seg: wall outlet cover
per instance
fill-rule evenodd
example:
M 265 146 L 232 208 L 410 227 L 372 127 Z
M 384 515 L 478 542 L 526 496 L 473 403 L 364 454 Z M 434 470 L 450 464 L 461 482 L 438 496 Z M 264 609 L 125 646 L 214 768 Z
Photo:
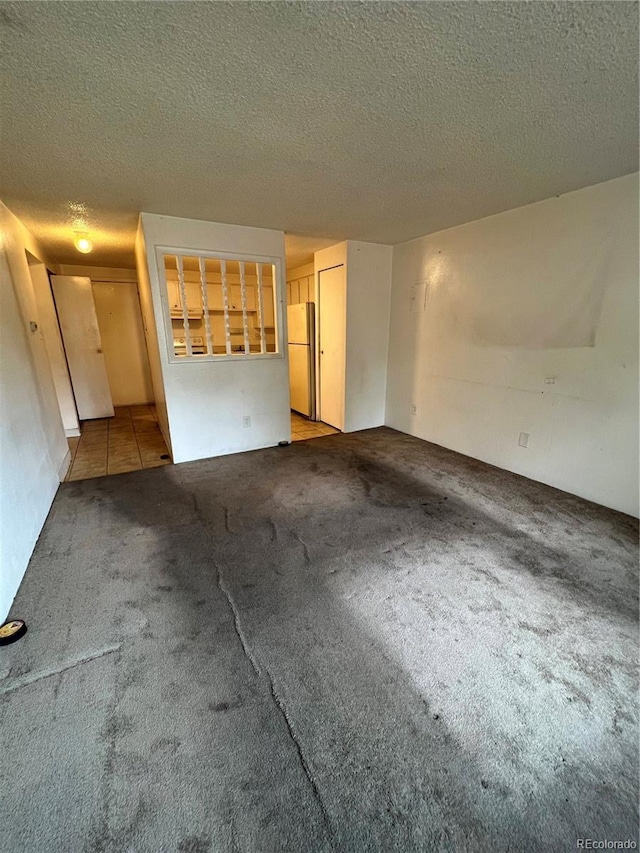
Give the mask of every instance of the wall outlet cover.
M 412 404 L 410 408 L 411 415 L 416 415 L 417 413 L 417 406 L 414 404 Z
M 246 415 L 244 416 L 243 417 L 243 427 L 246 428 L 251 428 L 252 426 L 252 420 L 251 416 L 247 415 Z
M 518 444 L 520 447 L 527 448 L 530 436 L 529 433 L 520 432 Z

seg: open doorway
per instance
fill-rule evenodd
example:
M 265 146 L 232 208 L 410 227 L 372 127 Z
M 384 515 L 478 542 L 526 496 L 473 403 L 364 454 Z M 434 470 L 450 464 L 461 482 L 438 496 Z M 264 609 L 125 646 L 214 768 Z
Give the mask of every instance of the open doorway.
M 72 460 L 67 479 L 72 480 L 122 473 L 170 464 L 171 457 L 158 423 L 148 362 L 137 287 L 133 272 L 97 270 L 90 278 L 91 292 L 110 399 L 113 407 L 113 415 L 103 418 L 84 419 L 81 423 L 81 436 L 79 440 L 70 439 Z
M 171 463 L 171 458 L 156 417 L 135 280 L 101 281 L 98 277 L 55 275 L 49 273 L 44 264 L 26 252 L 40 323 L 71 459 L 65 480 L 76 480 L 127 472 Z
M 69 439 L 72 458 L 67 478 L 71 481 L 134 471 L 169 464 L 171 457 L 159 427 L 155 409 L 136 281 L 124 272 L 98 270 L 91 276 L 51 276 L 52 288 L 80 420 L 80 437 Z
M 334 424 L 327 422 L 322 418 L 320 385 L 318 372 L 319 362 L 317 349 L 319 343 L 320 317 L 319 304 L 316 300 L 316 293 L 313 263 L 289 271 L 287 277 L 287 314 L 290 398 L 291 404 L 291 433 L 293 441 L 305 440 L 338 433 L 340 429 Z M 327 315 L 324 322 L 331 326 L 333 320 Z

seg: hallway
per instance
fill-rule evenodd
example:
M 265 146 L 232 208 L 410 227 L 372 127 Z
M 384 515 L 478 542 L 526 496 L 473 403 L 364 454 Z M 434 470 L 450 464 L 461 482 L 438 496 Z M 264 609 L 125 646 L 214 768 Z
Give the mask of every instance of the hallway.
M 137 405 L 126 407 L 115 407 L 115 417 L 86 421 L 81 423 L 81 436 L 68 439 L 72 457 L 66 482 L 122 473 L 170 464 L 172 460 L 158 425 L 154 405 Z

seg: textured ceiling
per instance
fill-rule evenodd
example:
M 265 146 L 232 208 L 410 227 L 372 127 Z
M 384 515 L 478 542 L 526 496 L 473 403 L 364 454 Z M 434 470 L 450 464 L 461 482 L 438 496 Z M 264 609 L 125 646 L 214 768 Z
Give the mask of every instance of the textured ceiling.
M 73 217 L 83 210 L 95 244 L 91 263 L 130 265 L 138 211 L 267 227 L 336 241 L 347 238 L 394 243 L 635 171 L 638 153 L 637 67 L 638 5 L 630 2 L 225 3 L 221 2 L 0 2 L 2 143 L 0 157 L 0 191 L 8 204 L 61 262 L 84 261 L 71 246 Z

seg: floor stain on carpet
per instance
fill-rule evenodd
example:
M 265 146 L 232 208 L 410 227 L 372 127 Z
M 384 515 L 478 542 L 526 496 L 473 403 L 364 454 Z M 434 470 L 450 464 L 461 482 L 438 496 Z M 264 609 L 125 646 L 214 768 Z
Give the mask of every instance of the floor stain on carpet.
M 104 853 L 307 851 L 311 853 L 575 849 L 577 837 L 637 839 L 637 727 L 638 523 L 631 518 L 385 428 L 62 486 L 56 499 L 15 604 L 30 626 L 24 640 L 5 649 L 0 690 L 37 672 L 29 687 L 0 694 L 3 766 L 13 771 L 0 810 L 4 842 L 14 851 L 95 850 Z M 71 613 L 74 619 L 62 634 L 54 630 Z M 107 650 L 91 664 L 87 649 Z

